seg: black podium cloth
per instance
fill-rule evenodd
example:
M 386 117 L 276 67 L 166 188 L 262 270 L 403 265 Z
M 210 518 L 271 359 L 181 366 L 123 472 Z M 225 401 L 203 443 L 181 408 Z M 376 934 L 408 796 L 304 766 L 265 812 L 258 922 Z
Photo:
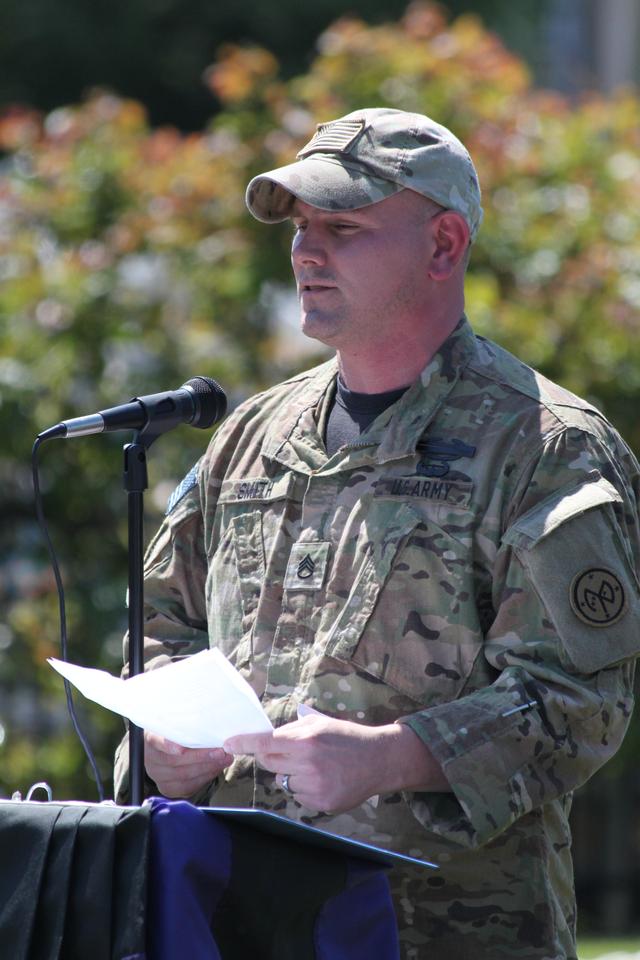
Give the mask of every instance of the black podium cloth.
M 265 960 L 397 960 L 399 952 L 395 918 L 384 865 L 330 843 L 328 847 L 269 832 L 215 810 L 197 808 L 185 802 L 155 798 L 138 808 L 77 804 L 0 802 L 0 958 L 6 960 Z
M 8 802 L 0 805 L 0 957 L 15 960 L 145 960 L 147 885 L 151 807 L 129 808 L 101 805 Z

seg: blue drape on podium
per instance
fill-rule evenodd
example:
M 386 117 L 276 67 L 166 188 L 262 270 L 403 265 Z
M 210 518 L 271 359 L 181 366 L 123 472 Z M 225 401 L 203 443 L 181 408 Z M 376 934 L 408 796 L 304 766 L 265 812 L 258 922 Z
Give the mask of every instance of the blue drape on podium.
M 399 953 L 396 923 L 385 870 L 382 866 L 265 833 L 244 824 L 232 823 L 186 803 L 153 800 L 151 850 L 150 915 L 153 919 L 149 939 L 152 960 L 172 960 L 182 955 L 194 960 L 369 960 L 397 960 Z

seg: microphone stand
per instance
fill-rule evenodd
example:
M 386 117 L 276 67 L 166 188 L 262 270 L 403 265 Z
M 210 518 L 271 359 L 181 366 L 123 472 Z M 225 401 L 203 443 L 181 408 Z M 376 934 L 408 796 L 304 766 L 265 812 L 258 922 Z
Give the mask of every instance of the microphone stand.
M 186 421 L 197 427 L 209 427 L 226 413 L 226 396 L 217 383 L 206 377 L 194 377 L 177 391 L 133 399 L 128 403 L 88 416 L 62 422 L 38 434 L 33 452 L 34 487 L 38 519 L 49 547 L 60 595 L 61 615 L 61 638 L 63 654 L 66 660 L 66 632 L 64 610 L 64 596 L 57 565 L 41 511 L 35 454 L 38 446 L 45 439 L 101 433 L 105 430 L 133 429 L 144 415 L 145 423 L 134 435 L 133 442 L 124 446 L 124 487 L 128 494 L 128 570 L 129 600 L 128 605 L 129 677 L 141 674 L 144 668 L 143 505 L 143 494 L 148 486 L 146 451 L 161 434 Z M 129 791 L 132 805 L 142 805 L 144 793 L 144 730 L 130 722 L 129 733 Z M 90 751 L 77 724 L 67 681 L 65 682 L 72 720 L 93 767 L 101 796 L 102 790 L 101 781 Z
M 144 667 L 143 646 L 144 637 L 143 524 L 143 494 L 148 486 L 146 451 L 160 434 L 152 433 L 146 435 L 144 428 L 135 435 L 134 442 L 124 445 L 124 487 L 128 495 L 128 584 L 129 676 L 134 676 L 143 672 Z M 144 730 L 130 721 L 129 732 L 129 757 L 130 799 L 133 806 L 141 806 L 144 795 Z

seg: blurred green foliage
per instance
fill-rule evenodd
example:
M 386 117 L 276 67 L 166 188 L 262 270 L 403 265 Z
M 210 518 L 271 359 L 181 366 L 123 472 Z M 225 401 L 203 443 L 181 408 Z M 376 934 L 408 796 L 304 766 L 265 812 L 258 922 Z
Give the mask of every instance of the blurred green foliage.
M 218 378 L 234 400 L 310 362 L 281 352 L 272 305 L 286 302 L 289 232 L 287 226 L 265 228 L 244 212 L 243 191 L 252 174 L 290 162 L 319 122 L 364 105 L 385 105 L 428 113 L 450 127 L 467 143 L 484 187 L 485 221 L 473 251 L 468 280 L 468 313 L 475 326 L 553 378 L 600 405 L 636 449 L 640 451 L 640 337 L 640 102 L 631 93 L 573 104 L 533 88 L 526 67 L 471 15 L 448 21 L 434 4 L 413 4 L 398 23 L 373 26 L 345 17 L 321 34 L 316 58 L 306 73 L 284 80 L 274 55 L 258 47 L 225 46 L 206 79 L 222 108 L 203 132 L 186 135 L 171 128 L 152 129 L 140 104 L 103 92 L 45 115 L 16 108 L 0 117 L 0 425 L 2 431 L 0 516 L 0 794 L 46 778 L 58 797 L 95 798 L 85 762 L 66 721 L 60 682 L 43 660 L 58 653 L 57 606 L 50 569 L 33 515 L 29 460 L 32 441 L 39 431 L 65 417 L 88 413 L 138 394 L 173 387 L 197 373 Z M 126 499 L 121 483 L 121 438 L 113 435 L 45 446 L 40 453 L 45 504 L 68 590 L 71 660 L 116 671 L 120 665 L 120 640 L 126 621 Z M 206 438 L 190 429 L 165 436 L 149 454 L 148 529 L 155 527 L 167 495 L 198 455 Z M 104 711 L 81 704 L 105 776 L 122 723 Z M 610 770 L 629 762 L 637 730 Z

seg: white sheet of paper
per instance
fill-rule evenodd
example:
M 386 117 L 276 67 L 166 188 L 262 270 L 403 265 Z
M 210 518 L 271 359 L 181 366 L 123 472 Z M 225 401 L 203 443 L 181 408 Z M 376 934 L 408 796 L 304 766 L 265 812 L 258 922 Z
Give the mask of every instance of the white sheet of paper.
M 139 726 L 187 747 L 220 747 L 227 738 L 235 734 L 269 732 L 273 728 L 254 691 L 218 649 L 211 649 L 125 680 L 111 676 L 105 671 L 83 667 L 49 657 L 49 664 L 75 686 L 84 696 L 109 709 L 126 717 Z

